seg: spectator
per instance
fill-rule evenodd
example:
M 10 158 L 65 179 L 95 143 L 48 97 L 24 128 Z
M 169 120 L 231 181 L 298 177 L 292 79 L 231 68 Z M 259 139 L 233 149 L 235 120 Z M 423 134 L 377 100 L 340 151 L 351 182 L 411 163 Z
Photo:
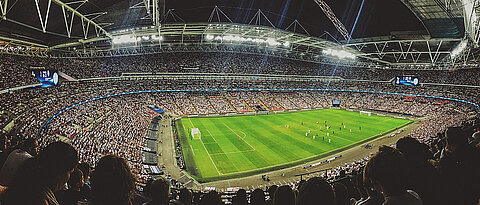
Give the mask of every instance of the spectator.
M 78 165 L 78 169 L 79 168 L 81 172 L 82 170 L 84 182 L 82 187 L 81 188 L 82 196 L 86 198 L 87 200 L 90 199 L 91 192 L 91 188 L 89 180 L 90 180 L 90 167 L 88 164 L 88 163 L 83 162 Z
M 38 148 L 38 143 L 34 138 L 29 138 L 24 141 L 20 147 L 20 149 L 16 149 L 11 152 L 7 158 L 0 172 L 0 185 L 4 186 L 8 186 L 15 174 L 17 170 L 22 164 L 26 160 L 35 156 L 37 156 Z
M 473 146 L 479 146 L 480 144 L 480 119 L 476 119 L 472 127 L 473 129 L 473 133 L 469 141 L 469 143 Z
M 314 177 L 305 182 L 300 188 L 296 203 L 296 205 L 315 205 L 324 204 L 326 205 L 331 204 L 335 204 L 335 196 L 332 188 L 325 179 L 318 177 Z
M 185 188 L 183 188 L 180 190 L 179 197 L 179 202 L 183 203 L 181 204 L 184 205 L 191 205 L 192 203 L 192 193 L 189 189 Z
M 56 198 L 57 197 L 59 204 L 64 205 L 76 205 L 78 201 L 83 201 L 86 199 L 82 194 L 81 189 L 83 186 L 84 181 L 83 176 L 83 174 L 81 170 L 77 168 L 76 167 L 72 173 L 71 172 L 70 178 L 67 183 L 68 187 L 68 189 L 59 191 L 55 193 Z
M 203 196 L 200 201 L 199 204 L 200 205 L 221 205 L 223 204 L 219 194 L 215 191 L 210 191 L 210 192 Z
M 133 195 L 135 192 L 135 179 L 128 166 L 125 160 L 113 155 L 107 155 L 100 159 L 91 176 L 92 196 L 91 202 L 95 205 L 130 205 Z
M 294 205 L 295 203 L 295 196 L 293 191 L 291 187 L 287 185 L 285 185 L 278 187 L 278 188 L 275 192 L 273 201 L 273 205 Z
M 157 178 L 159 179 L 154 180 L 150 186 L 150 192 L 149 190 L 152 199 L 151 201 L 144 204 L 145 205 L 168 205 L 169 202 L 170 184 L 166 179 L 162 178 Z
M 266 203 L 265 198 L 265 194 L 263 190 L 257 188 L 251 193 L 250 202 L 251 205 L 264 205 Z
M 333 185 L 333 189 L 335 196 L 335 204 L 338 205 L 349 205 L 350 203 L 348 194 L 347 187 L 341 183 L 337 182 L 336 181 Z
M 244 189 L 239 189 L 237 192 L 236 196 L 234 198 L 233 196 L 232 203 L 234 205 L 247 205 L 247 199 L 246 190 Z
M 61 142 L 55 142 L 50 144 L 40 152 L 38 159 L 34 158 L 27 160 L 18 171 L 3 195 L 1 201 L 2 205 L 29 204 L 38 204 L 57 205 L 59 204 L 54 194 L 54 192 L 61 190 L 65 183 L 69 180 L 70 176 L 78 162 L 78 155 L 76 150 L 71 145 Z
M 439 174 L 435 168 L 428 160 L 432 154 L 423 145 L 415 139 L 410 137 L 406 137 L 398 140 L 396 146 L 404 155 L 406 159 L 409 170 L 406 179 L 406 188 L 413 190 L 418 193 L 424 204 L 439 204 L 442 200 L 442 196 L 437 194 L 442 192 L 442 190 L 438 188 L 441 187 L 440 181 Z
M 385 198 L 384 205 L 402 204 L 407 205 L 422 205 L 422 201 L 416 192 L 412 190 L 407 190 L 407 185 L 406 181 L 408 176 L 408 165 L 404 155 L 396 149 L 385 146 L 381 146 L 378 151 L 368 162 L 365 168 L 365 178 L 374 185 L 375 189 L 381 192 Z
M 451 204 L 474 204 L 478 203 L 480 195 L 480 176 L 476 173 L 480 173 L 480 159 L 479 150 L 468 144 L 467 137 L 461 127 L 452 127 L 447 129 L 446 134 L 446 146 L 443 153 L 443 156 L 440 160 L 440 171 L 442 180 L 446 189 L 446 203 Z M 467 173 L 472 173 L 471 175 Z
M 278 186 L 277 185 L 273 185 L 269 187 L 267 191 L 269 194 L 269 198 L 266 202 L 266 204 L 270 204 L 269 205 L 273 204 L 273 200 L 275 192 L 278 188 Z

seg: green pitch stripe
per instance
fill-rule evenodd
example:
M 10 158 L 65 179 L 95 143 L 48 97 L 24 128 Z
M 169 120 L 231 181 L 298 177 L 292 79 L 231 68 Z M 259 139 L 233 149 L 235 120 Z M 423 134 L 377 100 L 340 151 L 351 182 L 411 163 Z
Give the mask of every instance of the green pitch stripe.
M 193 164 L 197 166 L 195 171 L 197 179 L 205 179 L 252 171 L 285 164 L 323 154 L 355 143 L 364 140 L 400 126 L 410 122 L 407 120 L 391 118 L 373 115 L 369 116 L 347 111 L 330 109 L 279 114 L 234 117 L 200 118 L 182 119 L 185 132 L 190 137 L 191 128 L 196 126 L 201 132 L 201 140 L 187 137 L 192 149 L 183 149 L 186 154 L 193 152 L 194 163 L 187 161 L 189 165 Z M 326 130 L 324 123 L 326 119 L 331 129 Z M 311 132 L 306 137 L 305 134 L 310 128 Z M 314 134 L 321 135 L 313 140 Z M 329 137 L 333 142 L 328 143 Z M 328 131 L 330 136 L 325 136 Z M 193 158 L 185 158 L 190 161 Z M 343 128 L 342 123 L 347 127 Z M 289 128 L 284 127 L 288 124 Z M 351 127 L 352 132 L 348 131 Z

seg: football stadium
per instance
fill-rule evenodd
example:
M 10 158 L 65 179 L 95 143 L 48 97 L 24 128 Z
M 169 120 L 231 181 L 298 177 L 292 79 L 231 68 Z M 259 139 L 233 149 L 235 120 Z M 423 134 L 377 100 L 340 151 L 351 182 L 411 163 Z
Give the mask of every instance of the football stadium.
M 229 205 L 281 205 L 444 204 L 477 205 L 480 201 L 480 0 L 205 0 L 201 1 L 179 0 L 0 0 L 0 204 L 95 205 Z

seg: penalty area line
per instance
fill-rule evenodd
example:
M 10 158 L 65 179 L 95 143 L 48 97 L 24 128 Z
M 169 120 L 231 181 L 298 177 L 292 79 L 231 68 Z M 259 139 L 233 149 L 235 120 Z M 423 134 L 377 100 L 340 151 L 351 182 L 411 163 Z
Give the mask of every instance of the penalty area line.
M 200 136 L 200 140 L 205 150 L 216 170 L 219 175 L 223 175 L 218 169 L 216 165 L 213 160 L 213 159 L 207 149 L 201 137 Z M 194 127 L 194 126 L 191 120 L 190 119 L 189 117 L 190 124 L 191 122 L 192 127 Z M 193 152 L 193 149 L 192 150 Z
M 208 155 L 216 170 L 219 175 L 223 175 L 224 174 L 220 173 L 210 154 L 207 149 L 204 143 L 203 144 L 203 140 L 200 138 L 202 144 L 204 148 L 207 153 L 207 155 Z

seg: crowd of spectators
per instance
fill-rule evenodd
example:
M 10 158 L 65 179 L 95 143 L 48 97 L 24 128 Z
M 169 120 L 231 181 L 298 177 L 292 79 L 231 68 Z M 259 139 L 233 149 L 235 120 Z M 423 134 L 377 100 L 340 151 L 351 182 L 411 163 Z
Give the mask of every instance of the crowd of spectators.
M 72 77 L 79 79 L 87 78 L 120 76 L 126 73 L 218 73 L 241 74 L 270 74 L 293 75 L 322 76 L 333 76 L 349 79 L 383 81 L 388 81 L 397 76 L 417 76 L 422 83 L 461 84 L 462 85 L 480 85 L 480 69 L 468 69 L 444 71 L 432 70 L 399 70 L 346 67 L 294 60 L 262 55 L 238 53 L 190 53 L 167 53 L 147 55 L 100 58 L 41 58 L 1 54 L 0 69 L 9 74 L 0 76 L 0 90 L 25 85 L 29 85 L 36 82 L 29 70 L 33 67 L 59 70 Z
M 259 189 L 251 190 L 239 189 L 233 192 L 220 193 L 216 191 L 190 190 L 176 180 L 162 177 L 149 180 L 141 193 L 134 184 L 137 178 L 128 162 L 124 158 L 114 155 L 106 155 L 99 158 L 91 174 L 88 164 L 86 170 L 83 164 L 79 164 L 79 152 L 72 145 L 62 142 L 52 142 L 38 152 L 36 143 L 31 138 L 9 152 L 3 152 L 0 171 L 0 202 L 7 205 L 14 204 L 101 204 L 136 205 L 163 204 L 186 205 L 192 204 L 207 205 L 240 204 L 263 205 L 267 204 L 284 205 L 337 204 L 335 205 L 360 204 L 478 204 L 480 197 L 479 177 L 480 166 L 477 162 L 480 158 L 480 140 L 470 141 L 470 135 L 475 136 L 480 132 L 478 121 L 464 123 L 458 127 L 449 127 L 444 134 L 445 145 L 439 158 L 434 157 L 429 146 L 410 137 L 401 138 L 391 146 L 381 146 L 376 153 L 359 160 L 306 179 L 279 186 L 275 185 Z
M 147 106 L 157 106 L 174 115 L 251 112 L 255 110 L 294 110 L 330 107 L 332 100 L 339 100 L 343 108 L 356 108 L 411 115 L 422 118 L 420 126 L 408 135 L 407 142 L 399 141 L 394 148 L 382 147 L 378 153 L 330 170 L 306 181 L 289 184 L 282 188 L 278 200 L 273 192 L 262 198 L 271 204 L 305 204 L 319 196 L 318 189 L 325 195 L 331 189 L 334 194 L 330 196 L 324 195 L 322 200 L 334 200 L 338 204 L 350 201 L 379 200 L 392 203 L 398 200 L 409 200 L 409 204 L 418 204 L 420 199 L 426 204 L 456 204 L 473 204 L 478 202 L 478 176 L 471 176 L 478 172 L 478 137 L 467 137 L 478 131 L 478 123 L 470 126 L 471 120 L 478 113 L 478 109 L 468 104 L 444 99 L 365 93 L 309 91 L 289 92 L 174 92 L 122 95 L 84 103 L 60 114 L 44 127 L 46 121 L 60 111 L 79 102 L 97 97 L 121 92 L 160 89 L 251 88 L 327 88 L 331 88 L 421 94 L 457 98 L 479 102 L 478 89 L 450 86 L 395 86 L 388 83 L 349 81 L 316 82 L 282 81 L 214 80 L 142 80 L 66 83 L 56 87 L 40 89 L 30 89 L 0 94 L 0 129 L 12 124 L 0 133 L 1 150 L 4 164 L 11 153 L 18 154 L 26 165 L 18 169 L 24 179 L 10 177 L 13 184 L 3 183 L 0 171 L 0 185 L 8 187 L 0 198 L 3 204 L 25 204 L 31 201 L 14 203 L 23 188 L 26 195 L 41 191 L 36 197 L 46 197 L 47 204 L 55 204 L 56 199 L 64 201 L 65 196 L 78 195 L 83 186 L 81 180 L 86 174 L 74 168 L 73 158 L 91 167 L 99 168 L 91 178 L 92 196 L 81 195 L 80 199 L 95 204 L 120 204 L 133 200 L 136 191 L 129 184 L 135 178 L 144 180 L 145 172 L 142 168 L 142 152 L 144 144 L 144 136 L 150 121 L 154 116 Z M 0 63 L 0 68 L 12 74 L 12 78 L 0 78 L 2 89 L 33 83 L 28 72 L 30 66 L 53 66 L 77 78 L 108 76 L 118 76 L 125 72 L 183 72 L 292 74 L 327 75 L 332 71 L 326 66 L 319 72 L 318 64 L 253 55 L 239 54 L 229 54 L 226 58 L 220 54 L 184 53 L 102 59 L 51 59 L 5 56 Z M 338 68 L 338 76 L 351 79 L 388 80 L 395 75 L 414 74 L 428 82 L 480 85 L 479 70 L 452 71 L 414 71 L 410 72 Z M 189 191 L 175 183 L 176 189 L 167 192 L 167 197 L 156 198 L 152 204 L 169 200 L 173 203 L 211 204 L 221 202 L 217 192 L 195 192 L 188 202 L 182 201 Z M 262 204 L 261 191 L 249 190 L 244 195 L 242 190 L 238 192 L 233 204 Z M 9 150 L 25 140 L 38 139 L 38 145 L 42 150 L 38 158 L 34 152 L 23 147 L 23 152 Z M 126 184 L 102 184 L 104 177 L 121 177 Z M 66 194 L 63 186 L 69 179 L 52 177 L 52 173 L 62 176 L 72 175 Z M 114 165 L 126 175 L 118 176 L 107 176 Z M 420 185 L 422 179 L 434 184 L 439 189 L 430 190 Z M 387 159 L 402 162 L 394 165 L 395 169 L 380 169 L 389 163 Z M 150 188 L 154 190 L 164 189 L 164 181 Z M 63 150 L 65 157 L 59 159 L 52 156 Z M 65 165 L 53 165 L 51 160 L 65 161 Z M 59 140 L 70 142 L 73 148 L 57 142 Z M 398 179 L 390 179 L 384 174 L 399 175 Z M 179 157 L 179 165 L 184 167 L 183 157 Z M 110 198 L 121 192 L 124 197 Z M 25 189 L 32 181 L 37 185 Z M 182 154 L 177 140 L 177 153 Z M 431 197 L 440 192 L 440 197 Z M 421 146 L 423 155 L 418 154 Z M 58 146 L 53 152 L 51 146 Z M 443 180 L 445 184 L 435 184 Z M 451 126 L 464 126 L 455 129 Z M 64 191 L 57 196 L 55 192 Z

